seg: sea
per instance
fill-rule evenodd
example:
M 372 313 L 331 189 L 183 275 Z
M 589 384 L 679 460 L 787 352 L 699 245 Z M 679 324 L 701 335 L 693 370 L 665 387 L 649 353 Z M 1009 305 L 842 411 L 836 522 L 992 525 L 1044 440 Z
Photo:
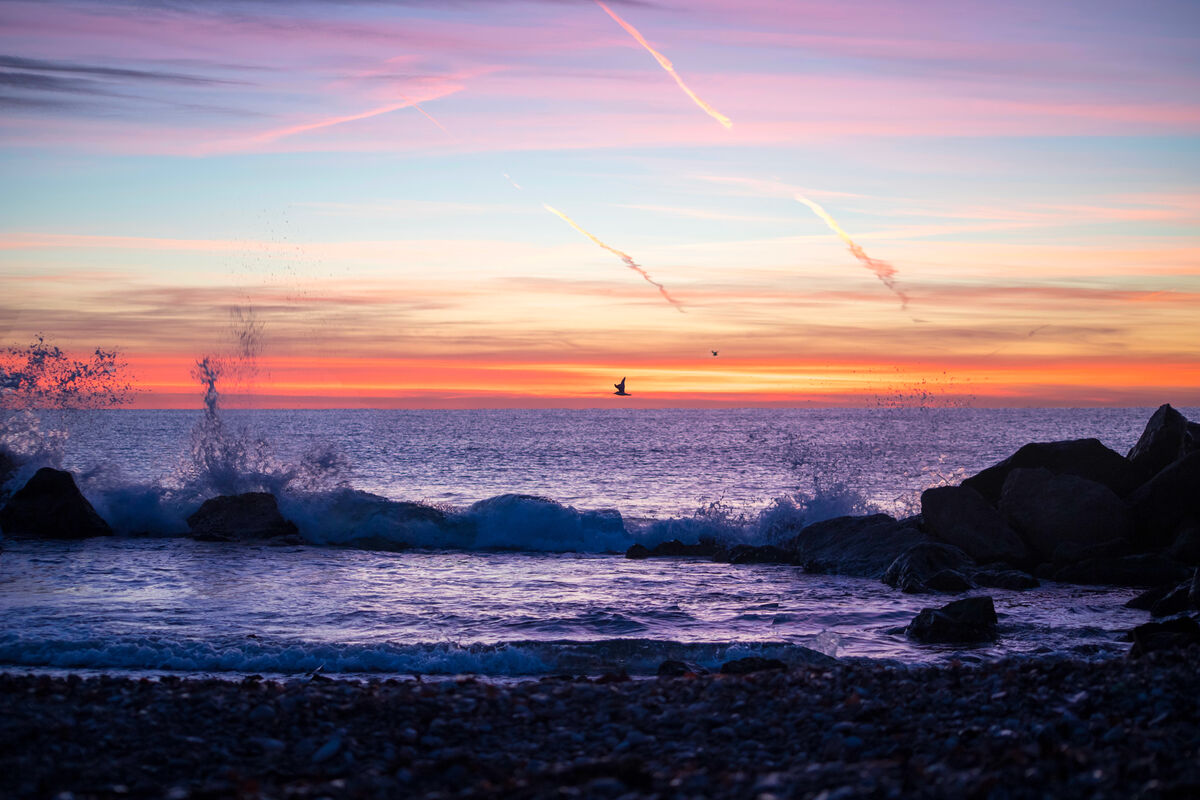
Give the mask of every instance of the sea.
M 1135 590 L 1054 584 L 1023 592 L 990 590 L 999 614 L 999 641 L 976 647 L 918 645 L 900 631 L 922 607 L 946 603 L 944 595 L 905 595 L 872 579 L 813 574 L 789 565 L 728 565 L 695 558 L 626 560 L 627 547 L 670 540 L 769 543 L 782 532 L 837 515 L 881 511 L 899 517 L 917 513 L 922 489 L 958 482 L 1030 442 L 1095 437 L 1122 454 L 1135 443 L 1153 409 L 985 409 L 897 405 L 858 409 L 596 410 L 92 410 L 36 420 L 47 446 L 40 452 L 23 436 L 26 463 L 6 488 L 13 491 L 39 466 L 51 462 L 74 472 L 83 492 L 119 535 L 74 542 L 3 539 L 0 554 L 0 670 L 200 676 L 476 676 L 500 681 L 552 675 L 653 674 L 662 660 L 679 659 L 710 669 L 749 654 L 802 662 L 812 653 L 909 665 L 1019 657 L 1105 658 L 1128 649 L 1122 635 L 1146 615 L 1123 607 Z M 304 541 L 284 546 L 193 541 L 185 520 L 207 497 L 247 490 L 272 490 Z M 430 527 L 414 522 L 412 502 L 432 506 L 461 525 Z

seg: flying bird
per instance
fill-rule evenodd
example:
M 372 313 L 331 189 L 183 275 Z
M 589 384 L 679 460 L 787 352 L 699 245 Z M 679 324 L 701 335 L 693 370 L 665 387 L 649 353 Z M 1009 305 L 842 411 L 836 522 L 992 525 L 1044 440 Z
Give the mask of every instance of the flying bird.
M 713 357 L 717 357 L 718 355 L 718 351 L 716 350 L 712 350 L 711 352 Z
M 617 390 L 613 395 L 622 396 L 631 396 L 625 390 L 626 377 L 623 377 L 620 383 L 614 384 L 614 385 Z

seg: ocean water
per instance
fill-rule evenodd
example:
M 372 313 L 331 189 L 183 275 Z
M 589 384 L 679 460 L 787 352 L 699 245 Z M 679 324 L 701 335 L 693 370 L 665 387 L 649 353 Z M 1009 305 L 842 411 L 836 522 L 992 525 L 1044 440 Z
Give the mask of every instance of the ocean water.
M 520 676 L 617 671 L 648 675 L 667 657 L 711 666 L 751 653 L 802 661 L 805 647 L 841 657 L 882 658 L 911 662 L 1055 654 L 1094 658 L 1124 651 L 1121 634 L 1145 616 L 1121 607 L 1134 591 L 1049 584 L 1027 593 L 991 590 L 1001 617 L 999 643 L 977 648 L 920 647 L 893 632 L 925 605 L 945 603 L 944 596 L 905 596 L 874 580 L 806 574 L 793 566 L 717 564 L 695 559 L 629 561 L 619 554 L 632 543 L 710 537 L 762 543 L 781 520 L 793 525 L 872 508 L 899 515 L 914 511 L 920 489 L 973 474 L 1029 441 L 1095 436 L 1122 453 L 1135 442 L 1152 409 L 1030 409 L 878 408 L 859 410 L 551 411 L 249 411 L 224 413 L 218 430 L 197 428 L 198 411 L 99 411 L 74 413 L 61 463 L 77 472 L 85 494 L 122 535 L 72 543 L 7 540 L 0 558 L 0 668 L 295 674 L 319 668 L 331 673 Z M 212 493 L 257 488 L 273 489 L 308 544 L 280 547 L 194 542 L 184 537 L 186 516 Z M 397 501 L 437 503 L 460 528 L 424 528 Z M 551 498 L 555 503 L 504 496 L 513 492 Z

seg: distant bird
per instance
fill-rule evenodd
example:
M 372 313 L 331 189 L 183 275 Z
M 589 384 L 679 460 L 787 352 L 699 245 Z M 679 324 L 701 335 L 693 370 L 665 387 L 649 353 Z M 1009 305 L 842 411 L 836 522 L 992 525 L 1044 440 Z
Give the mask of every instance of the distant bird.
M 712 350 L 711 352 L 713 357 L 717 357 L 718 355 L 718 351 L 716 350 Z
M 631 396 L 625 390 L 625 384 L 627 378 L 623 377 L 621 382 L 614 385 L 617 390 L 614 394 L 618 396 Z

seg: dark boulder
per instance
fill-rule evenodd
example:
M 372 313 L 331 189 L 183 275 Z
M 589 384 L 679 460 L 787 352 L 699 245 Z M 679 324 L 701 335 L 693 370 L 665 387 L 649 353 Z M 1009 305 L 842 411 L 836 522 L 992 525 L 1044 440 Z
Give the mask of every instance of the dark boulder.
M 1013 531 L 997 511 L 975 490 L 966 486 L 948 486 L 928 489 L 921 496 L 923 527 L 937 539 L 957 547 L 980 563 L 997 561 L 1009 564 L 1025 564 L 1030 556 L 1028 549 L 1017 533 Z
M 99 515 L 79 490 L 71 473 L 43 467 L 20 489 L 14 493 L 0 513 L 0 526 L 7 536 L 73 540 L 114 534 L 111 528 Z
M 1168 555 L 1184 563 L 1195 565 L 1200 565 L 1200 521 L 1187 521 L 1179 526 L 1173 541 L 1168 550 Z
M 1151 617 L 1160 617 L 1169 616 L 1189 610 L 1192 606 L 1189 597 L 1189 583 L 1182 583 L 1159 600 L 1150 608 Z
M 961 573 L 974 565 L 971 558 L 959 548 L 939 542 L 929 542 L 913 546 L 899 556 L 890 564 L 882 577 L 883 582 L 906 593 L 920 593 L 932 591 L 963 591 L 971 587 L 968 581 L 963 588 L 956 588 L 962 584 L 953 578 L 942 576 L 940 585 L 949 585 L 955 588 L 939 589 L 930 584 L 931 578 L 945 572 L 954 572 L 965 582 Z
M 1043 560 L 1051 560 L 1057 547 L 1064 542 L 1083 544 L 1096 544 L 1127 537 L 1131 530 L 1130 514 L 1126 505 L 1111 489 L 1099 483 L 1071 474 L 1057 474 L 1042 468 L 1031 469 L 1020 468 L 1011 470 L 1003 486 L 999 508 L 1010 525 L 1019 532 L 1031 549 Z
M 688 662 L 677 660 L 666 660 L 659 665 L 657 672 L 657 677 L 682 677 L 690 675 L 701 675 L 708 674 L 708 670 L 703 667 Z
M 997 619 L 992 598 L 987 596 L 978 596 L 955 601 L 939 609 L 925 608 L 913 620 L 905 630 L 907 637 L 925 643 L 985 642 L 996 640 Z
M 284 518 L 279 511 L 276 499 L 273 495 L 263 492 L 252 492 L 237 495 L 213 497 L 207 500 L 186 520 L 193 538 L 204 541 L 257 541 L 277 539 L 284 537 L 298 538 L 298 530 L 294 523 Z
M 1058 567 L 1075 564 L 1096 559 L 1115 559 L 1135 554 L 1135 550 L 1129 541 L 1122 539 L 1113 539 L 1108 541 L 1098 543 L 1062 542 L 1055 548 L 1051 561 Z
M 724 551 L 716 556 L 715 560 L 733 564 L 795 564 L 797 558 L 796 553 L 789 549 L 772 545 L 755 546 L 742 544 L 735 546 Z
M 711 558 L 721 553 L 721 547 L 713 541 L 702 541 L 695 544 L 687 544 L 675 539 L 657 544 L 652 549 L 640 544 L 633 545 L 625 553 L 626 558 L 637 559 L 652 557 L 694 557 Z
M 1179 456 L 1181 458 L 1186 456 L 1191 453 L 1200 451 L 1200 423 L 1189 421 L 1182 439 Z
M 650 557 L 650 549 L 639 543 L 636 543 L 627 549 L 625 556 L 628 559 L 640 560 Z
M 1152 652 L 1179 649 L 1200 644 L 1200 623 L 1190 617 L 1180 617 L 1162 622 L 1152 622 L 1135 627 L 1131 633 L 1133 644 L 1129 654 L 1131 658 L 1137 658 Z
M 1188 429 L 1188 423 L 1185 417 L 1167 403 L 1158 408 L 1150 418 L 1140 438 L 1127 455 L 1129 461 L 1149 476 L 1153 476 L 1176 460 L 1180 455 L 1184 437 Z
M 1129 499 L 1132 509 L 1137 544 L 1148 549 L 1169 546 L 1184 528 L 1200 523 L 1200 452 L 1193 452 L 1169 465 L 1136 491 Z
M 935 573 L 924 582 L 926 587 L 930 592 L 953 593 L 961 593 L 975 588 L 975 584 L 962 573 L 955 570 L 944 569 Z
M 1157 554 L 1141 554 L 1116 558 L 1097 558 L 1066 566 L 1053 573 L 1054 581 L 1092 585 L 1112 585 L 1136 587 L 1150 587 L 1176 583 L 1188 577 L 1191 570 L 1178 562 Z
M 1103 445 L 1098 439 L 1087 439 L 1027 444 L 1007 459 L 963 481 L 962 485 L 974 489 L 993 505 L 999 502 L 1004 485 L 1010 473 L 1016 469 L 1045 469 L 1057 475 L 1074 475 L 1106 486 L 1119 496 L 1124 497 L 1136 489 L 1149 476 L 1122 456 Z
M 1144 591 L 1124 604 L 1124 607 L 1132 609 L 1150 611 L 1161 601 L 1175 590 L 1176 584 L 1166 584 L 1168 585 L 1157 586 Z
M 1194 571 L 1189 587 L 1189 600 L 1193 607 L 1200 609 L 1200 567 Z
M 719 673 L 729 675 L 743 675 L 756 672 L 787 669 L 787 664 L 777 659 L 751 656 L 730 661 L 721 665 Z
M 978 571 L 971 574 L 972 581 L 979 587 L 994 588 L 1016 591 L 1021 591 L 1036 588 L 1041 585 L 1037 578 L 1025 572 L 1014 570 L 1003 570 L 991 569 Z
M 787 546 L 796 553 L 796 561 L 812 572 L 879 578 L 896 558 L 913 546 L 931 541 L 931 536 L 921 530 L 915 517 L 897 521 L 884 513 L 866 516 L 843 516 L 815 523 L 804 528 Z

